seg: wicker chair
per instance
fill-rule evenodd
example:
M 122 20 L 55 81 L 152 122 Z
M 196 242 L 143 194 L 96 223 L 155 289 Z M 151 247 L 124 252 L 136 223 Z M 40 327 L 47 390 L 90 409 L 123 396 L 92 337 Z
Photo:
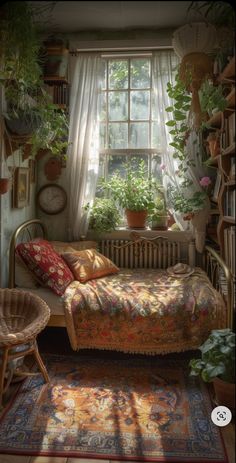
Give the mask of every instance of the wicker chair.
M 49 382 L 49 376 L 39 353 L 36 338 L 39 333 L 46 326 L 50 316 L 50 310 L 46 303 L 39 297 L 29 292 L 16 289 L 10 289 L 0 289 L 0 351 L 2 356 L 0 360 L 0 407 L 2 403 L 3 394 L 6 390 L 10 382 L 12 375 L 14 362 L 13 359 L 18 359 L 30 354 L 34 355 L 45 381 Z

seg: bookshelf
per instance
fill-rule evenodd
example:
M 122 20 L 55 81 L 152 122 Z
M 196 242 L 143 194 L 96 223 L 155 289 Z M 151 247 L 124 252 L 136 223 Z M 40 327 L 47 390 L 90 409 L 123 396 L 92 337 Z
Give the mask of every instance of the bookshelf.
M 69 83 L 67 79 L 65 78 L 54 76 L 44 76 L 43 78 L 45 86 L 45 89 L 50 96 L 51 96 L 52 102 L 58 106 L 58 108 L 68 110 L 69 104 Z
M 218 211 L 218 215 L 213 222 L 210 237 L 214 241 L 218 244 L 220 254 L 232 272 L 234 283 L 235 285 L 235 192 L 235 57 L 233 57 L 221 74 L 218 76 L 217 82 L 231 87 L 226 98 L 228 103 L 226 109 L 222 112 L 216 112 L 208 122 L 210 126 L 215 128 L 220 131 L 220 153 L 209 163 L 217 169 L 216 183 L 217 181 L 219 188 L 214 188 L 217 192 L 214 205 Z M 214 233 L 214 223 L 216 228 Z

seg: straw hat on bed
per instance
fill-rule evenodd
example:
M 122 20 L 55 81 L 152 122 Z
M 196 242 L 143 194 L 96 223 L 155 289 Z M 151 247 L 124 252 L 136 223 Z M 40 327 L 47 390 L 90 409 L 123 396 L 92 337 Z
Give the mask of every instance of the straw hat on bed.
M 183 263 L 178 263 L 174 266 L 170 267 L 167 268 L 167 273 L 171 276 L 177 277 L 178 278 L 182 278 L 186 277 L 190 275 L 194 272 L 194 269 L 188 265 Z

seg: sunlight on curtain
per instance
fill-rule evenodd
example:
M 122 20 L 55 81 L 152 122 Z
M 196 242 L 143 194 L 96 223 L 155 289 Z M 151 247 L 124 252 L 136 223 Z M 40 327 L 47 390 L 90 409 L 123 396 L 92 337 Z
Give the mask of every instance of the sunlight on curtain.
M 100 55 L 95 55 L 83 54 L 76 57 L 70 96 L 70 109 L 69 144 L 67 155 L 67 167 L 70 203 L 69 206 L 68 231 L 70 240 L 75 240 L 79 239 L 81 235 L 85 235 L 88 228 L 88 218 L 83 208 L 85 204 L 94 200 L 95 193 L 98 175 L 99 161 L 99 95 L 101 86 L 102 74 L 102 61 Z
M 178 163 L 173 157 L 174 149 L 168 144 L 173 141 L 166 123 L 172 119 L 173 115 L 165 110 L 168 106 L 172 106 L 173 102 L 169 97 L 167 91 L 167 83 L 175 83 L 174 77 L 176 76 L 179 59 L 173 51 L 158 51 L 153 53 L 153 72 L 154 100 L 158 113 L 158 126 L 161 131 L 160 137 L 161 139 L 161 150 L 163 154 L 163 164 L 168 174 L 163 176 L 163 182 L 166 192 L 168 185 L 172 185 L 180 191 L 180 182 L 179 178 L 175 173 L 178 169 Z M 202 142 L 197 133 L 192 130 L 186 144 L 186 149 L 188 153 L 188 160 L 193 159 L 195 163 L 195 167 L 189 166 L 185 176 L 193 182 L 188 188 L 185 188 L 184 192 L 187 198 L 191 198 L 195 191 L 201 191 L 199 180 L 201 176 L 206 175 L 207 170 L 203 163 L 201 146 Z M 189 227 L 189 223 L 182 219 L 183 214 L 174 210 L 170 206 L 170 210 L 180 228 L 184 230 Z M 199 233 L 204 237 L 206 222 L 209 210 L 209 202 L 206 201 L 205 215 L 201 218 L 202 222 Z
M 172 102 L 167 93 L 167 84 L 169 81 L 172 85 L 175 81 L 174 78 L 176 74 L 179 61 L 179 59 L 173 51 L 169 50 L 170 51 L 161 51 L 153 52 L 153 77 L 154 99 L 154 104 L 157 108 L 158 116 L 158 128 L 160 129 L 161 151 L 163 154 L 163 164 L 169 176 L 163 175 L 163 181 L 164 189 L 166 190 L 168 185 L 172 184 L 175 188 L 179 188 L 178 177 L 174 174 L 178 168 L 178 165 L 173 156 L 174 149 L 169 144 L 172 140 L 168 127 L 166 126 L 166 122 L 172 118 L 172 114 L 164 110 L 169 106 L 171 106 Z M 170 207 L 170 211 L 173 215 L 177 224 L 183 229 L 187 229 L 187 223 L 182 218 L 181 214 L 175 211 L 168 205 Z

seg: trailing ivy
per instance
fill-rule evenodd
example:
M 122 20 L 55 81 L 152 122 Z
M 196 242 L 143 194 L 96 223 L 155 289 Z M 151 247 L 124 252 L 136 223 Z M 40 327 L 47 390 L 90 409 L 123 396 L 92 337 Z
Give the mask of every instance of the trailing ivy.
M 190 159 L 186 147 L 186 143 L 192 129 L 190 129 L 188 122 L 189 113 L 192 99 L 186 90 L 189 86 L 182 82 L 177 72 L 174 84 L 167 83 L 167 92 L 169 97 L 173 100 L 173 104 L 165 109 L 167 112 L 172 113 L 172 119 L 165 124 L 170 128 L 169 132 L 173 140 L 170 144 L 174 149 L 173 158 L 177 160 L 178 164 L 178 170 L 174 173 L 179 177 L 180 183 L 180 189 L 169 184 L 167 191 L 167 198 L 173 209 L 182 213 L 187 214 L 191 212 L 195 212 L 203 208 L 207 196 L 206 191 L 200 191 L 194 192 L 190 197 L 186 190 L 194 183 L 187 177 L 187 173 L 190 167 L 195 167 L 194 160 Z M 191 79 L 191 75 L 189 75 L 188 79 Z
M 172 113 L 173 119 L 169 120 L 166 124 L 171 129 L 169 132 L 172 136 L 173 140 L 170 144 L 174 149 L 173 158 L 178 160 L 178 175 L 184 177 L 190 165 L 193 165 L 193 161 L 189 160 L 185 149 L 187 139 L 190 133 L 188 125 L 188 114 L 190 109 L 191 97 L 187 94 L 185 85 L 180 79 L 178 73 L 175 78 L 175 84 L 167 83 L 167 92 L 169 97 L 174 100 L 173 105 L 166 108 L 166 111 Z

